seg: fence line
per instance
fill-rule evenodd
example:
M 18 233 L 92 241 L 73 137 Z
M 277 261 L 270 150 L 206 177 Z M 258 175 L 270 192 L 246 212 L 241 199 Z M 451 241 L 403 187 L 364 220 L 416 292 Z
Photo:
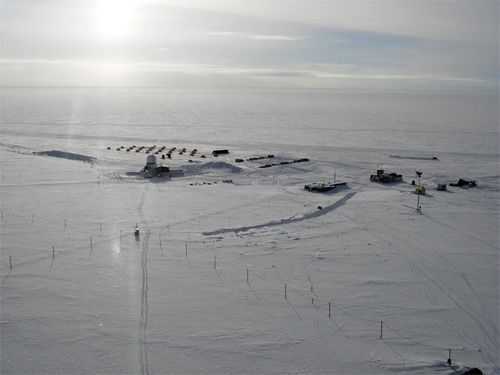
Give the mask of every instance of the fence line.
M 339 315 L 334 313 L 337 311 L 356 320 L 376 324 L 381 324 L 381 319 L 372 319 L 358 315 L 348 310 L 349 305 L 343 306 L 337 301 L 334 303 L 330 303 L 335 299 L 323 297 L 318 289 L 314 287 L 309 277 L 308 281 L 311 288 L 302 288 L 292 285 L 291 282 L 283 279 L 278 275 L 280 280 L 270 279 L 259 272 L 254 268 L 227 263 L 221 255 L 213 256 L 213 267 L 217 273 L 220 269 L 217 265 L 222 265 L 234 271 L 240 272 L 243 276 L 246 272 L 246 281 L 249 285 L 252 284 L 252 280 L 259 280 L 275 287 L 277 291 L 283 291 L 283 281 L 285 286 L 285 299 L 286 301 L 291 293 L 307 301 L 312 299 L 312 303 L 320 314 L 325 309 L 324 315 L 326 320 L 332 323 L 338 331 L 341 331 L 346 338 L 350 338 L 337 322 Z M 449 351 L 447 350 L 477 352 L 479 348 L 467 348 L 463 346 L 458 347 L 450 345 L 446 347 L 433 345 L 407 336 L 384 321 L 383 326 L 401 338 L 415 345 L 434 350 Z M 75 251 L 81 250 L 85 248 L 90 249 L 88 259 L 91 260 L 92 254 L 94 247 L 92 236 L 87 237 L 87 247 L 82 243 L 86 240 L 82 237 L 76 247 Z M 121 250 L 123 236 L 121 229 L 118 235 L 109 234 L 103 237 L 102 242 L 108 241 L 119 240 Z M 397 351 L 383 338 L 381 333 L 381 340 L 393 352 L 405 361 L 406 359 L 402 354 Z M 38 262 L 46 257 L 42 256 L 33 261 L 22 261 L 16 264 L 17 267 Z M 188 257 L 188 243 L 180 239 L 176 239 L 177 242 L 185 242 L 185 256 Z M 159 233 L 159 245 L 163 255 L 161 231 Z M 9 255 L 9 274 L 13 269 L 11 256 Z M 52 260 L 56 259 L 55 258 L 54 244 L 52 247 Z M 102 237 L 102 225 L 100 222 L 99 231 Z M 198 243 L 203 246 L 202 242 L 190 241 L 190 244 Z M 190 249 L 189 253 L 199 253 L 195 250 Z M 72 251 L 61 252 L 61 255 L 67 255 L 64 253 L 72 253 Z M 157 228 L 164 228 L 166 225 L 158 225 Z M 220 246 L 220 248 L 229 248 L 233 246 Z M 290 305 L 294 311 L 298 314 L 294 307 Z M 273 267 L 275 272 L 277 273 L 276 267 Z M 65 219 L 65 227 L 68 225 Z M 5 279 L 2 283 L 2 288 L 5 281 Z M 332 319 L 332 314 L 336 320 Z M 170 234 L 170 228 L 168 230 Z

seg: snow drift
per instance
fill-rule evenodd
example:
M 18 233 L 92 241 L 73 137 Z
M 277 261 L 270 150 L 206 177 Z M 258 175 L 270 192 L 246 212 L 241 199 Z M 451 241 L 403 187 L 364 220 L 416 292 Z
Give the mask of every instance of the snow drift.
M 33 152 L 34 155 L 42 156 L 46 156 L 66 159 L 71 160 L 79 161 L 92 164 L 96 162 L 96 158 L 84 155 L 69 152 L 56 150 L 49 150 L 51 151 L 47 151 Z

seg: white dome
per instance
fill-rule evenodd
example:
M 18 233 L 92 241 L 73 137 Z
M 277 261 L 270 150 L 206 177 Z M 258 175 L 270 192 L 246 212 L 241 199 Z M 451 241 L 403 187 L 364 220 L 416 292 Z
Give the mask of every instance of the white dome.
M 156 165 L 156 156 L 154 155 L 148 155 L 147 158 L 147 165 Z

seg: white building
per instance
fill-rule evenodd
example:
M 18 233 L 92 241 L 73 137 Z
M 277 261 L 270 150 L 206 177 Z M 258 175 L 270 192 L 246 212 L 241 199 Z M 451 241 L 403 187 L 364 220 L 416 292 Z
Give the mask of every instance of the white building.
M 169 167 L 159 164 L 157 164 L 157 161 L 156 156 L 152 155 L 148 155 L 145 167 L 142 169 L 141 173 L 142 173 L 144 177 L 149 178 L 156 177 L 154 176 L 159 176 L 163 173 L 165 173 L 169 172 Z

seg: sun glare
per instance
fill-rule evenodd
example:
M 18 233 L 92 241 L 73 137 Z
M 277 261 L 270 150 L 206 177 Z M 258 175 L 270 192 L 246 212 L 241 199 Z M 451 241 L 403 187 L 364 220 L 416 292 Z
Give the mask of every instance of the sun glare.
M 97 7 L 99 27 L 100 34 L 104 39 L 111 40 L 116 40 L 125 37 L 130 31 L 131 23 L 133 12 L 132 0 L 97 0 Z

